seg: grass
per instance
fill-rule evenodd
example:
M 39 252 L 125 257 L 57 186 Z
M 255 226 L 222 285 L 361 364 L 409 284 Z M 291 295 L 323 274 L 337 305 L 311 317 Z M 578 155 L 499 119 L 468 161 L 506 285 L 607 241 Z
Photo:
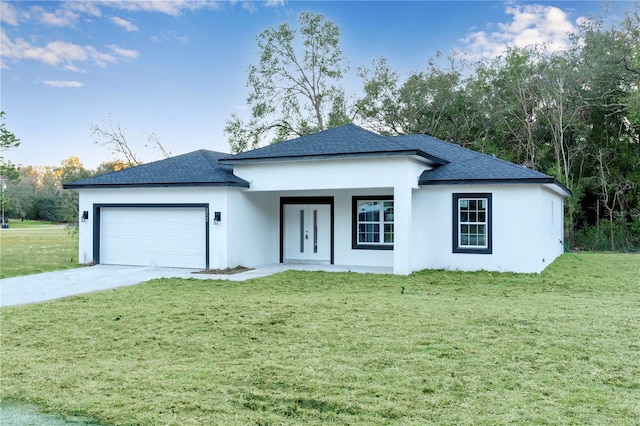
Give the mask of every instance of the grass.
M 34 221 L 23 221 L 25 222 L 13 221 L 9 222 L 10 228 L 0 230 L 0 278 L 5 278 L 55 270 L 66 269 L 80 266 L 78 262 L 78 237 L 70 235 L 68 231 L 62 227 Z
M 48 228 L 58 228 L 60 225 L 53 224 L 49 221 L 35 220 L 31 220 L 27 219 L 23 220 L 16 219 L 12 219 L 8 222 L 9 226 L 9 229 L 14 229 L 37 228 L 41 228 L 39 229 Z
M 106 425 L 195 425 L 394 424 L 491 425 L 512 424 L 563 425 L 638 425 L 640 414 L 640 256 L 630 254 L 581 254 L 579 259 L 566 254 L 539 275 L 426 271 L 407 277 L 292 271 L 246 282 L 163 279 L 129 287 L 28 306 L 1 309 L 1 399 L 36 404 L 49 412 L 88 417 Z

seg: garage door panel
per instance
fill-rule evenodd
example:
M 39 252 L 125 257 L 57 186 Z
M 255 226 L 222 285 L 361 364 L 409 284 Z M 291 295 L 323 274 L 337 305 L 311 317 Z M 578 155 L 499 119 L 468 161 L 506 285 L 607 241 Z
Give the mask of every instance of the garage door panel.
M 106 264 L 200 268 L 206 268 L 206 231 L 205 208 L 190 208 L 123 207 L 101 208 L 101 263 Z

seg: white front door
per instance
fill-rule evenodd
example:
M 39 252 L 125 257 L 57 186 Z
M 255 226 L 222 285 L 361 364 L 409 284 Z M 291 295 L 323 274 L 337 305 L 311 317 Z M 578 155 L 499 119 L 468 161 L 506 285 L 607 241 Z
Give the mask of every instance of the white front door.
M 284 204 L 284 262 L 297 262 L 322 263 L 331 261 L 331 206 L 327 204 Z

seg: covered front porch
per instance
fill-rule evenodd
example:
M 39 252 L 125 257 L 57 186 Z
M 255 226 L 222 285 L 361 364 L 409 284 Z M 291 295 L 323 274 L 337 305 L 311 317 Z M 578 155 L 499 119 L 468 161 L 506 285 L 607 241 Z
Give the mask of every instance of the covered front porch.
M 257 223 L 269 224 L 269 226 L 259 226 L 249 234 L 255 237 L 252 245 L 254 251 L 260 245 L 262 251 L 271 253 L 264 263 L 275 262 L 289 269 L 306 270 L 324 270 L 376 272 L 406 275 L 411 272 L 410 259 L 412 206 L 411 191 L 405 188 L 381 187 L 377 188 L 350 188 L 329 190 L 285 191 L 243 191 L 242 196 L 255 210 L 255 215 L 261 216 Z
M 276 260 L 282 263 L 323 263 L 344 266 L 349 265 L 392 268 L 394 274 L 406 275 L 413 271 L 411 246 L 418 237 L 412 225 L 414 214 L 413 195 L 419 190 L 418 177 L 426 166 L 424 162 L 405 156 L 324 159 L 320 161 L 282 161 L 234 164 L 234 174 L 249 182 L 251 186 L 240 190 L 240 194 L 255 208 L 260 221 L 272 224 L 269 230 L 257 230 L 263 234 L 269 250 L 278 249 Z M 385 210 L 365 217 L 359 216 L 358 207 L 367 204 L 371 206 L 384 206 Z M 322 244 L 330 244 L 328 251 L 323 251 Z M 263 203 L 256 203 L 251 199 L 261 199 Z M 316 235 L 314 226 L 318 227 Z

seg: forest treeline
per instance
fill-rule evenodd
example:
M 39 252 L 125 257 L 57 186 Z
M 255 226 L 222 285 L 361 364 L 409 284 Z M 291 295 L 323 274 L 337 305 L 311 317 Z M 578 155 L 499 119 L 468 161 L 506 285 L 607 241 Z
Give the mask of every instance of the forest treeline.
M 44 220 L 56 223 L 68 223 L 73 224 L 78 221 L 78 192 L 65 190 L 61 187 L 65 183 L 112 171 L 116 171 L 129 166 L 127 163 L 118 160 L 101 163 L 95 170 L 86 169 L 78 157 L 72 156 L 62 161 L 59 166 L 14 166 L 10 173 L 5 173 L 4 181 L 5 189 L 0 200 L 3 205 L 5 217 L 15 220 L 24 219 Z

